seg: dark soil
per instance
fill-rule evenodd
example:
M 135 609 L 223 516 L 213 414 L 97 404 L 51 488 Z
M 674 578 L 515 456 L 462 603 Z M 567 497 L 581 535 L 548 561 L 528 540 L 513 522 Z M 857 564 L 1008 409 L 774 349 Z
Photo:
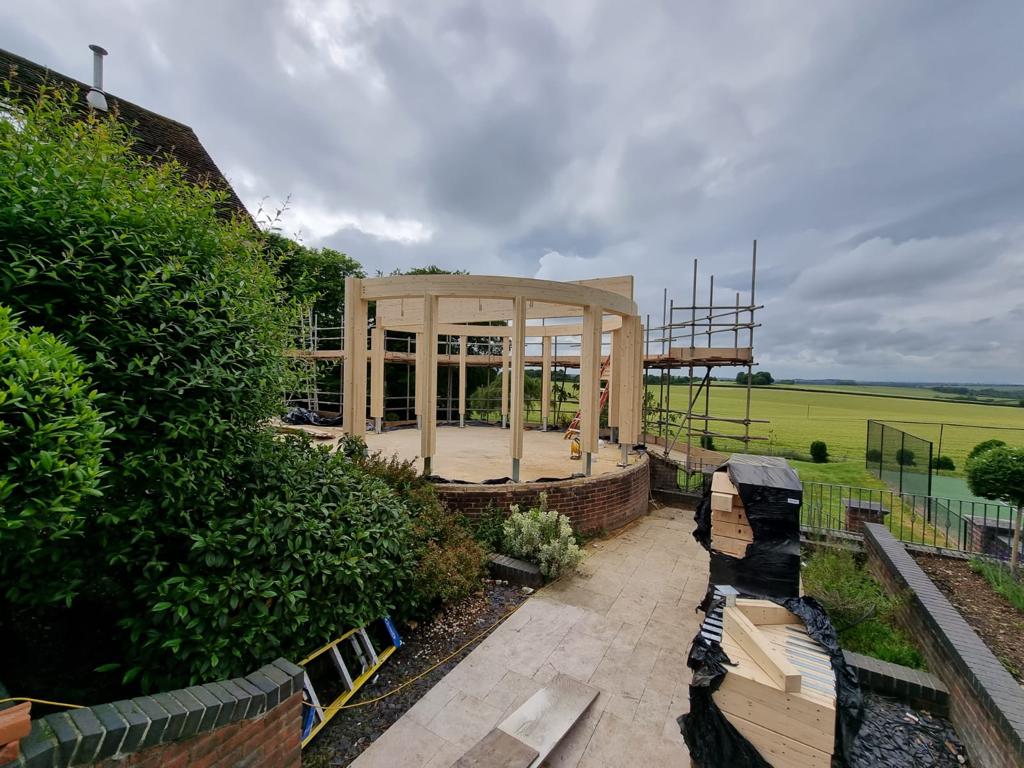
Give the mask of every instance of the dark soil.
M 912 709 L 896 700 L 866 692 L 864 696 L 864 718 L 853 747 L 850 763 L 851 768 L 874 768 L 881 765 L 890 768 L 915 768 L 926 766 L 957 768 L 968 764 L 964 749 L 950 723 L 945 719 Z
M 934 555 L 915 555 L 916 561 L 1012 675 L 1020 682 L 1024 682 L 1024 645 L 1020 642 L 1024 634 L 1024 615 L 1004 598 L 995 592 L 983 576 L 972 571 L 968 561 Z
M 519 587 L 486 583 L 483 590 L 459 603 L 449 606 L 431 620 L 413 627 L 399 627 L 404 643 L 382 667 L 378 675 L 365 685 L 350 703 L 368 700 L 385 693 L 427 669 L 499 620 L 527 598 Z M 484 638 L 480 638 L 455 656 L 397 693 L 369 706 L 340 710 L 304 750 L 303 765 L 314 768 L 348 765 L 466 656 Z

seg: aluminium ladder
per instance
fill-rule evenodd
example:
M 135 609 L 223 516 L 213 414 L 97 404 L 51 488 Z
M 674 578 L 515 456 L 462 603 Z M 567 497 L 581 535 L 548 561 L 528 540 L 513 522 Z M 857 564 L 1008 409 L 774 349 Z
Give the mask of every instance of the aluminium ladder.
M 312 739 L 377 671 L 402 643 L 401 639 L 390 618 L 386 616 L 380 620 L 392 645 L 378 652 L 374 647 L 366 627 L 352 629 L 313 652 L 299 663 L 303 670 L 303 707 L 301 744 L 304 748 Z M 329 657 L 341 680 L 342 692 L 328 706 L 323 706 L 307 672 L 307 666 L 325 654 Z M 359 672 L 354 678 L 349 669 L 349 663 L 359 667 Z M 350 657 L 348 665 L 342 653 L 343 649 Z

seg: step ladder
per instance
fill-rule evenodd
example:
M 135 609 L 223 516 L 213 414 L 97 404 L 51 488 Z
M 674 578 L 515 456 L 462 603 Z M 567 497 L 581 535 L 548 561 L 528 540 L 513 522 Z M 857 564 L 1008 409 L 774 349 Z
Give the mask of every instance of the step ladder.
M 579 409 L 572 420 L 563 436 L 563 439 L 569 439 L 580 433 L 580 423 L 582 416 L 582 409 Z M 609 388 L 606 384 L 600 391 L 599 404 L 597 414 L 599 419 L 601 413 L 608 401 L 609 395 Z M 599 381 L 604 381 L 611 361 L 611 355 L 605 357 L 600 368 Z
M 301 746 L 305 747 L 312 739 L 333 717 L 340 709 L 401 645 L 402 641 L 390 618 L 385 616 L 380 621 L 383 630 L 376 633 L 385 637 L 392 643 L 378 652 L 375 648 L 366 627 L 353 629 L 321 647 L 298 663 L 303 669 L 303 704 Z M 340 679 L 341 693 L 325 707 L 322 703 L 310 679 L 309 667 L 321 665 L 327 657 Z M 360 670 L 354 678 L 350 668 Z

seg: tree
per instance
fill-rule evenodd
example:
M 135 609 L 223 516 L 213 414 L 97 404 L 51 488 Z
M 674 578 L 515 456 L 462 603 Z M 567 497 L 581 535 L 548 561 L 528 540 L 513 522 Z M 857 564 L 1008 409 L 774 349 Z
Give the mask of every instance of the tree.
M 774 379 L 770 372 L 766 371 L 760 371 L 750 376 L 750 383 L 754 386 L 762 386 L 774 384 Z M 735 383 L 742 385 L 747 385 L 748 373 L 741 372 L 736 375 Z
M 968 461 L 993 448 L 1001 447 L 1005 447 L 1006 443 L 999 439 L 989 439 L 975 445 L 969 453 L 967 459 Z
M 1011 448 L 1004 445 L 990 448 L 967 461 L 967 478 L 970 489 L 975 495 L 990 499 L 1003 501 L 1016 507 L 1010 559 L 1011 569 L 1015 577 L 1018 571 L 1022 515 L 1024 511 L 1024 448 Z
M 340 326 L 340 318 L 343 313 L 345 277 L 364 277 L 365 273 L 359 263 L 345 254 L 330 248 L 310 248 L 274 232 L 267 232 L 266 237 L 266 248 L 287 300 L 292 301 L 304 310 L 312 309 L 318 317 L 320 326 Z
M 810 452 L 813 463 L 828 463 L 828 453 L 827 444 L 823 441 L 817 440 L 810 443 Z

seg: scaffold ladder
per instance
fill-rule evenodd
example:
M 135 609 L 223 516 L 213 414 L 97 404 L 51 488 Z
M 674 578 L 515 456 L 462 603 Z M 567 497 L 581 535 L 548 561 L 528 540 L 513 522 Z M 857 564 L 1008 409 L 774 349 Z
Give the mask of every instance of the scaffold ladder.
M 374 647 L 366 627 L 352 629 L 313 652 L 298 664 L 304 669 L 302 729 L 301 744 L 304 748 L 312 739 L 377 671 L 386 660 L 402 645 L 402 641 L 390 618 L 386 616 L 380 620 L 391 645 L 378 652 Z M 329 705 L 323 705 L 312 683 L 307 669 L 308 665 L 325 655 L 329 657 L 340 679 L 342 691 Z M 360 670 L 354 678 L 350 666 Z M 345 655 L 349 656 L 347 663 Z
M 563 439 L 570 439 L 580 432 L 580 423 L 582 416 L 582 408 L 579 408 L 563 436 Z M 598 419 L 608 401 L 609 395 L 609 387 L 606 382 L 600 391 L 598 414 Z M 599 375 L 599 381 L 604 382 L 606 378 L 607 371 L 611 361 L 611 355 L 605 357 L 602 363 Z

